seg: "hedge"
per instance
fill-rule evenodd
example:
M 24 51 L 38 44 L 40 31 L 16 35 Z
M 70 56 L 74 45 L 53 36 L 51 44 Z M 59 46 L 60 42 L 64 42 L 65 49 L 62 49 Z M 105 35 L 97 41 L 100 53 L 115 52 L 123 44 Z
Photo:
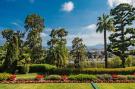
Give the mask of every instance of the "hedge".
M 121 75 L 125 74 L 123 75 L 130 74 L 134 74 L 135 72 L 135 67 L 120 68 L 105 68 L 107 69 L 103 68 L 88 68 L 80 69 L 66 68 L 58 68 L 55 66 L 54 66 L 47 64 L 31 64 L 29 67 L 29 72 L 32 73 L 36 73 L 51 74 L 55 74 L 64 75 L 79 74 L 123 74 Z M 22 68 L 25 68 L 22 66 L 18 66 L 19 73 L 23 73 Z M 2 67 L 0 66 L 0 70 L 3 70 L 1 69 Z
M 129 74 L 133 74 L 135 71 L 135 67 L 130 67 L 126 68 L 116 68 L 112 69 L 108 68 L 107 69 L 103 68 L 92 68 L 78 69 L 59 69 L 61 68 L 51 70 L 49 73 L 56 74 L 64 74 L 68 75 L 73 74 L 125 74 L 123 75 Z
M 79 75 L 70 75 L 68 78 L 71 80 L 96 80 L 97 78 L 97 76 L 95 75 L 82 74 L 77 74 Z
M 30 71 L 28 72 L 33 73 L 37 72 L 42 73 L 47 73 L 48 72 L 49 74 L 49 71 L 53 71 L 52 70 L 57 68 L 57 67 L 52 65 L 46 64 L 33 64 L 29 66 L 30 68 L 29 67 Z

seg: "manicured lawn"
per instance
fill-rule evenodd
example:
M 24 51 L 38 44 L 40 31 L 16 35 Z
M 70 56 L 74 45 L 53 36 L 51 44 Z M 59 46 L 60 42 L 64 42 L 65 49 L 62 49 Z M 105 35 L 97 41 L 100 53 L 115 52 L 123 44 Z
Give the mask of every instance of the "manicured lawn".
M 93 89 L 90 85 L 89 83 L 46 83 L 42 84 L 0 84 L 0 89 Z
M 135 83 L 101 83 L 97 84 L 99 88 L 100 89 L 135 89 Z
M 31 73 L 27 74 L 18 74 L 16 75 L 17 79 L 34 79 L 35 78 L 37 74 L 35 73 Z

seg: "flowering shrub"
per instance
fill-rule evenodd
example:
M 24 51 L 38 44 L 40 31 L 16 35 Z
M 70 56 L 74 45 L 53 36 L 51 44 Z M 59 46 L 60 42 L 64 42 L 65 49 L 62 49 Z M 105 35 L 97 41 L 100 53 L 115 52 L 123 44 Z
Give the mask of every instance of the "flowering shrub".
M 114 74 L 112 74 L 112 78 L 115 79 L 119 78 L 118 77 L 118 75 Z
M 14 81 L 16 80 L 16 75 L 14 74 L 10 76 L 9 79 L 9 80 Z
M 127 76 L 122 75 L 118 75 L 118 80 L 127 80 Z
M 63 77 L 62 75 L 62 80 L 64 81 L 68 80 L 68 78 L 65 74 Z
M 41 80 L 45 77 L 42 75 L 37 75 L 35 79 L 37 80 Z
M 6 80 L 10 78 L 10 74 L 4 73 L 0 73 L 0 82 L 2 80 Z

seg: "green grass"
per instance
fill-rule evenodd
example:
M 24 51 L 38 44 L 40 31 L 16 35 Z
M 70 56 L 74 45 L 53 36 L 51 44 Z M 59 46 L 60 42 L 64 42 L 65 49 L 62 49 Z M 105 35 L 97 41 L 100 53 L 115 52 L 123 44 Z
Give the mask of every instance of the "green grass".
M 42 84 L 0 84 L 0 89 L 93 89 L 90 85 L 89 83 L 46 83 Z
M 101 83 L 97 84 L 99 88 L 100 89 L 135 89 L 135 83 Z
M 34 79 L 35 78 L 37 74 L 35 73 L 31 73 L 27 74 L 18 74 L 16 75 L 17 79 Z

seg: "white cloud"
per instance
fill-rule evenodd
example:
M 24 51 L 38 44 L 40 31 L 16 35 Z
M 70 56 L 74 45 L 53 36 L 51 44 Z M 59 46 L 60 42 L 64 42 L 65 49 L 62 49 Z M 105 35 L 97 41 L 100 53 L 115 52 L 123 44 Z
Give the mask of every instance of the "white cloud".
M 118 5 L 122 3 L 127 3 L 132 5 L 135 6 L 135 0 L 108 0 L 108 3 L 111 8 Z
M 84 29 L 91 30 L 95 30 L 96 28 L 96 24 L 91 24 L 86 26 L 85 25 Z
M 74 3 L 71 1 L 67 2 L 65 2 L 62 6 L 62 11 L 71 12 L 74 8 Z
M 41 35 L 40 36 L 44 39 L 45 36 L 46 38 L 47 34 L 43 32 L 39 34 Z
M 79 37 L 83 39 L 84 44 L 88 46 L 91 46 L 99 44 L 104 44 L 104 34 L 103 33 L 99 34 L 101 33 L 96 33 L 96 24 L 92 24 L 88 25 L 84 27 L 81 28 L 83 29 L 79 30 L 81 31 L 76 34 L 69 34 L 67 37 L 68 46 L 69 44 L 71 46 L 72 45 L 72 41 L 75 37 Z M 108 32 L 107 35 L 107 37 L 111 34 Z

